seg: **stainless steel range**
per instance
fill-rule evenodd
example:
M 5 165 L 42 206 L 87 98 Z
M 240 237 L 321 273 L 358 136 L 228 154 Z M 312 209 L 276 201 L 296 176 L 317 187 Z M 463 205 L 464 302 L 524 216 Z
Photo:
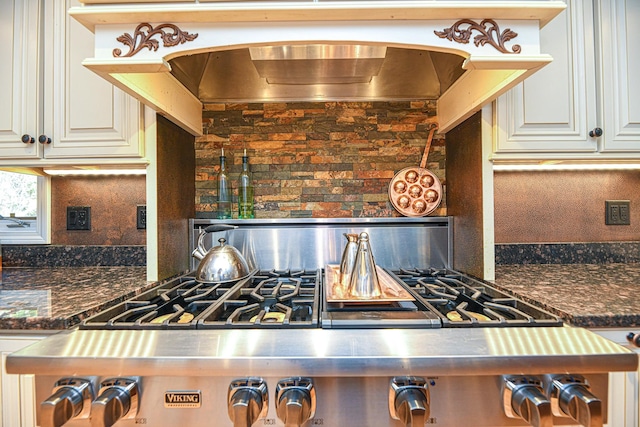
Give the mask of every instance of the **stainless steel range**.
M 452 224 L 449 218 L 405 218 L 395 219 L 268 220 L 228 221 L 239 228 L 209 235 L 211 242 L 223 235 L 227 242 L 242 251 L 251 266 L 251 274 L 239 280 L 208 283 L 197 280 L 193 272 L 172 279 L 149 291 L 85 320 L 80 327 L 54 336 L 7 357 L 8 372 L 36 374 L 39 420 L 41 426 L 265 426 L 390 426 L 430 424 L 443 427 L 480 426 L 536 426 L 569 425 L 602 426 L 607 420 L 608 373 L 615 371 L 631 371 L 637 369 L 637 355 L 584 329 L 565 326 L 556 316 L 502 292 L 483 281 L 450 269 Z M 368 233 L 380 281 L 394 289 L 393 298 L 353 301 L 335 293 L 345 233 Z M 201 229 L 217 221 L 193 220 L 192 248 Z

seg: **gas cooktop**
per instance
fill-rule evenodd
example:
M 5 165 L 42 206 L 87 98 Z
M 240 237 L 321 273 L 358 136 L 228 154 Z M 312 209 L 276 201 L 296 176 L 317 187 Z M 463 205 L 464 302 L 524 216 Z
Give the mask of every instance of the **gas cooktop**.
M 61 414 L 72 426 L 114 425 L 112 415 L 122 418 L 122 425 L 142 424 L 155 426 L 346 425 L 357 427 L 437 424 L 441 427 L 477 426 L 576 425 L 575 418 L 592 419 L 591 426 L 616 423 L 608 404 L 610 372 L 637 370 L 637 355 L 582 328 L 564 327 L 558 318 L 469 275 L 446 269 L 453 257 L 450 223 L 447 218 L 420 218 L 272 222 L 265 220 L 239 222 L 243 227 L 224 233 L 229 244 L 241 249 L 252 265 L 271 266 L 277 270 L 260 270 L 239 281 L 218 284 L 201 283 L 193 272 L 173 279 L 84 321 L 79 330 L 66 330 L 7 357 L 6 372 L 35 375 L 39 425 L 53 425 Z M 345 289 L 337 268 L 344 233 L 367 232 L 373 241 L 380 291 L 366 297 Z M 195 227 L 193 237 L 201 235 Z
M 411 297 L 400 301 L 364 301 L 352 304 L 328 302 L 321 290 L 326 285 L 324 270 L 261 270 L 240 281 L 218 284 L 203 283 L 196 281 L 192 273 L 177 277 L 146 292 L 87 319 L 80 324 L 80 329 L 211 329 L 236 328 L 393 328 L 490 327 L 526 326 L 562 326 L 561 318 L 504 293 L 480 280 L 458 272 L 446 269 L 413 269 L 386 270 Z

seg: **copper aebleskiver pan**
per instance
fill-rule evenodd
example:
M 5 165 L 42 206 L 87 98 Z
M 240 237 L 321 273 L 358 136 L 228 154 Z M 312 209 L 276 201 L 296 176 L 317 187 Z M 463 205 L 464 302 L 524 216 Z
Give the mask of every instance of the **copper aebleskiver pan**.
M 389 186 L 388 192 L 390 200 L 396 210 L 403 215 L 408 216 L 424 216 L 435 210 L 439 205 L 442 199 L 442 186 L 438 178 L 431 172 L 425 168 L 433 136 L 438 127 L 437 124 L 432 124 L 428 137 L 425 149 L 419 167 L 408 167 L 403 169 L 396 173 Z

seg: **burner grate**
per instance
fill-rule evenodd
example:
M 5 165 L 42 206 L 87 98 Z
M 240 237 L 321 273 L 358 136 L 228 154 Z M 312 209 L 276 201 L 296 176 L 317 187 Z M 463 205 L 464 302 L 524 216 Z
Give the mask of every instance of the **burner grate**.
M 472 277 L 446 269 L 400 269 L 392 272 L 398 279 L 408 286 L 415 296 L 439 316 L 444 327 L 490 327 L 519 326 L 562 326 L 561 319 L 543 310 L 497 290 L 488 284 Z
M 201 283 L 195 280 L 193 276 L 187 275 L 172 280 L 140 295 L 99 313 L 83 321 L 80 326 L 81 329 L 192 329 L 196 328 L 197 322 L 211 306 L 216 304 L 235 284 L 228 283 L 220 284 Z
M 319 315 L 319 281 L 320 271 L 265 270 L 260 271 L 241 286 L 229 293 L 222 304 L 213 307 L 207 311 L 198 324 L 198 328 L 222 328 L 227 327 L 242 328 L 265 327 L 317 327 Z
M 404 269 L 388 272 L 410 292 L 413 300 L 387 303 L 368 303 L 348 304 L 329 302 L 322 300 L 323 270 L 281 270 L 262 270 L 245 279 L 232 283 L 214 284 L 198 282 L 192 275 L 186 275 L 164 283 L 151 290 L 97 314 L 82 322 L 80 329 L 190 329 L 251 328 L 386 328 L 405 328 L 536 326 L 559 326 L 563 324 L 560 318 L 498 290 L 481 280 L 448 269 Z

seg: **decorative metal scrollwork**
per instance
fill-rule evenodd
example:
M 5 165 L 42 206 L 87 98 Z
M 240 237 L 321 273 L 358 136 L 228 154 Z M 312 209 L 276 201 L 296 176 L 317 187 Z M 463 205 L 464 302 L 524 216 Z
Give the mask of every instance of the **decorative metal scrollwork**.
M 186 31 L 182 31 L 177 25 L 167 23 L 159 25 L 155 28 L 148 23 L 141 23 L 136 28 L 133 35 L 126 33 L 118 37 L 117 41 L 121 42 L 129 47 L 129 52 L 122 56 L 122 50 L 116 47 L 113 51 L 113 57 L 132 57 L 144 48 L 155 51 L 159 48 L 159 41 L 152 38 L 157 35 L 161 35 L 164 47 L 171 47 L 193 40 L 198 37 L 198 34 L 191 34 Z M 166 32 L 167 28 L 171 32 Z
M 521 53 L 521 46 L 517 44 L 513 45 L 511 52 L 505 47 L 505 43 L 519 35 L 508 28 L 501 32 L 497 23 L 492 19 L 485 19 L 479 24 L 471 19 L 463 19 L 458 21 L 452 26 L 441 31 L 433 31 L 438 37 L 464 44 L 468 44 L 473 30 L 479 31 L 481 33 L 474 38 L 474 44 L 477 46 L 489 44 L 501 53 Z M 459 27 L 467 24 L 468 27 L 464 28 Z

